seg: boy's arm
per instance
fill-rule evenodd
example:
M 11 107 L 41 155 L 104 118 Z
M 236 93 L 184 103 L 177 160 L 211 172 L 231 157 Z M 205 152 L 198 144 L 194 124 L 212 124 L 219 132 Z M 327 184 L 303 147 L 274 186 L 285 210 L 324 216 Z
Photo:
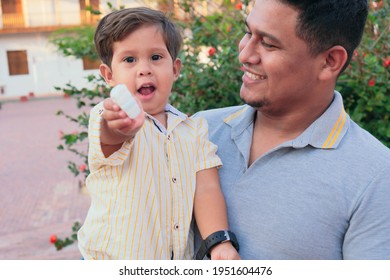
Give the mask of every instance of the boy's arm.
M 194 213 L 197 225 L 201 234 L 203 240 L 207 238 L 207 237 L 215 232 L 222 230 L 228 230 L 228 223 L 226 205 L 220 186 L 217 168 L 215 167 L 198 171 L 196 177 L 196 187 L 194 203 Z M 222 243 L 216 246 L 211 249 L 211 259 L 240 259 L 238 253 L 230 241 L 225 243 Z

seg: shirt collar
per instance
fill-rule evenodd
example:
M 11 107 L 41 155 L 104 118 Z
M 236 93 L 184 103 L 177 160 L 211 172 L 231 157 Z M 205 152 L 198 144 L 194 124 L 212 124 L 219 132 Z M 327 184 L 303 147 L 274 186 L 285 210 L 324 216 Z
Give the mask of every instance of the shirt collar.
M 154 124 L 162 133 L 167 134 L 167 131 L 172 131 L 180 122 L 185 121 L 188 117 L 187 115 L 181 112 L 170 104 L 167 104 L 164 109 L 167 114 L 167 119 L 168 129 L 165 128 L 157 119 L 150 115 L 151 114 L 145 113 L 145 114 Z
M 318 148 L 326 149 L 337 148 L 347 131 L 350 123 L 350 118 L 344 109 L 342 97 L 339 92 L 335 91 L 333 101 L 323 114 L 308 127 L 301 135 L 289 142 L 289 145 L 295 148 L 302 148 L 308 145 Z M 253 122 L 255 116 L 256 110 L 248 105 L 244 105 L 238 110 L 224 119 L 225 123 L 232 127 L 232 138 L 236 138 L 238 136 L 245 130 L 249 129 L 252 134 Z

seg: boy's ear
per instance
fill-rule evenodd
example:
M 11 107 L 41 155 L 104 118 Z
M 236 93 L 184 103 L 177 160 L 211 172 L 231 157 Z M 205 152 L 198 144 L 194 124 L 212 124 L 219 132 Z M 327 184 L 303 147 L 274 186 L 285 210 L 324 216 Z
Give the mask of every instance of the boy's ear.
M 332 47 L 323 53 L 322 58 L 323 58 L 322 62 L 322 66 L 319 78 L 322 80 L 337 79 L 347 60 L 348 56 L 347 52 L 344 47 L 337 45 Z
M 113 82 L 114 82 L 112 79 L 112 72 L 109 66 L 105 64 L 101 64 L 99 67 L 100 73 L 106 82 L 109 86 L 113 86 Z
M 173 63 L 173 68 L 174 80 L 177 80 L 179 76 L 182 65 L 182 63 L 180 59 L 178 57 Z

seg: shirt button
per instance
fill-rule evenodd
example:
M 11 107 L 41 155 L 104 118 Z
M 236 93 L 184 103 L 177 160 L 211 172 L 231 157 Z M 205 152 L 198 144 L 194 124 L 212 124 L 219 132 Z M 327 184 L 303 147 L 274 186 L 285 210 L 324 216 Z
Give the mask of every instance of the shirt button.
M 176 178 L 174 176 L 172 179 L 173 184 L 174 183 L 176 183 Z
M 167 137 L 168 141 L 169 140 L 171 139 L 171 135 L 169 134 Z
M 177 224 L 174 225 L 174 230 L 178 231 L 177 230 L 179 229 L 179 225 Z

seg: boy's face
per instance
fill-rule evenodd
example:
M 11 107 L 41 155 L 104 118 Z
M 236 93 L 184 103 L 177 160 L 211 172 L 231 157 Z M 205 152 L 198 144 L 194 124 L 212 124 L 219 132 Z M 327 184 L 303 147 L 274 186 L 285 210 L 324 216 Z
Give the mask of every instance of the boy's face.
M 164 111 L 165 106 L 168 102 L 172 87 L 173 82 L 178 78 L 181 67 L 181 61 L 177 58 L 174 62 L 169 53 L 161 33 L 159 27 L 151 25 L 144 25 L 130 34 L 121 41 L 113 43 L 113 57 L 111 65 L 111 70 L 105 63 L 99 67 L 102 75 L 110 86 L 114 86 L 118 84 L 125 84 L 132 93 L 141 101 L 144 111 L 152 115 L 156 115 Z

